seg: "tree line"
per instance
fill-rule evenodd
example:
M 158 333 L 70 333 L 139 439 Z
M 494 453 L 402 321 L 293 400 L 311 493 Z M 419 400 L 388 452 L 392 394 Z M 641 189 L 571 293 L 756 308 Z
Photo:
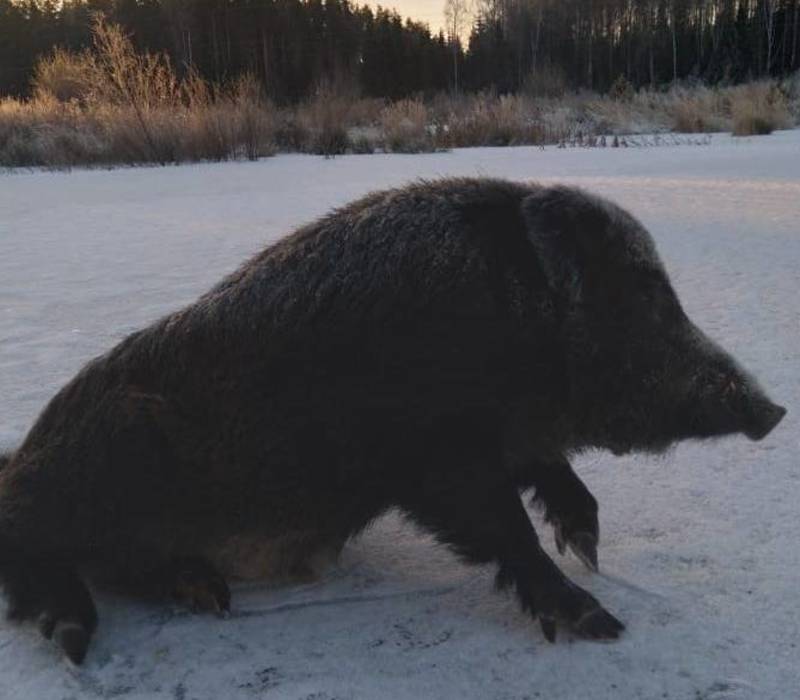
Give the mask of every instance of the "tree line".
M 345 0 L 63 0 L 0 0 L 0 94 L 26 94 L 36 59 L 58 46 L 75 51 L 91 46 L 92 18 L 99 12 L 128 31 L 138 49 L 166 53 L 179 74 L 191 67 L 206 79 L 219 83 L 232 80 L 245 73 L 255 74 L 269 96 L 277 101 L 296 101 L 324 85 L 369 96 L 397 98 L 412 94 L 446 90 L 450 79 L 451 55 L 444 34 L 432 35 L 427 26 L 409 19 L 404 21 L 396 11 L 355 5 Z
M 249 72 L 257 77 L 270 97 L 279 102 L 296 101 L 325 86 L 366 96 L 397 98 L 455 89 L 492 90 L 500 93 L 585 88 L 605 92 L 621 75 L 635 87 L 691 79 L 714 83 L 785 74 L 800 69 L 800 0 L 475 0 L 477 4 L 468 14 L 465 0 L 448 0 L 451 21 L 453 9 L 470 18 L 466 32 L 454 23 L 451 31 L 432 34 L 427 25 L 403 18 L 394 10 L 361 6 L 342 0 L 53 0 L 0 0 L 0 94 L 26 95 L 37 59 L 57 46 L 76 51 L 91 46 L 92 18 L 98 11 L 130 32 L 138 48 L 166 53 L 179 73 L 192 67 L 207 79 L 221 83 Z
M 732 83 L 767 76 L 776 77 L 800 69 L 800 0 L 478 0 L 478 12 L 470 37 L 464 70 L 465 80 L 472 88 L 496 87 L 500 92 L 515 91 L 545 79 L 565 81 L 570 87 L 606 91 L 621 75 L 634 86 L 656 86 L 680 80 L 700 80 L 713 84 L 720 82 Z

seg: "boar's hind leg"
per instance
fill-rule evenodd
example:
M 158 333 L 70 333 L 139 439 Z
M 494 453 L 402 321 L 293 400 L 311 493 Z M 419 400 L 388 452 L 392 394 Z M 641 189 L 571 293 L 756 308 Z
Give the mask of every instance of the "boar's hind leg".
M 545 637 L 550 641 L 555 641 L 556 622 L 561 622 L 580 636 L 598 639 L 616 638 L 624 628 L 623 624 L 604 609 L 595 598 L 566 578 L 541 547 L 536 533 L 528 517 L 514 483 L 505 479 L 499 446 L 490 436 L 481 436 L 479 428 L 468 425 L 454 431 L 439 431 L 435 439 L 428 441 L 416 463 L 421 468 L 416 483 L 409 483 L 401 506 L 413 519 L 466 560 L 475 563 L 496 563 L 499 567 L 497 582 L 500 587 L 513 586 L 523 609 L 538 617 Z
M 597 501 L 585 485 L 575 473 L 568 461 L 564 457 L 555 461 L 535 464 L 527 470 L 535 490 L 535 494 L 532 503 L 543 507 L 546 521 L 553 526 L 556 545 L 560 554 L 564 554 L 567 547 L 589 568 L 594 571 L 598 570 L 597 548 L 599 539 L 598 508 Z
M 72 662 L 79 664 L 83 661 L 93 632 L 97 624 L 97 613 L 91 596 L 85 584 L 70 566 L 47 561 L 40 561 L 25 557 L 14 557 L 13 561 L 5 563 L 2 577 L 8 602 L 7 618 L 15 621 L 36 620 L 43 635 L 57 643 Z

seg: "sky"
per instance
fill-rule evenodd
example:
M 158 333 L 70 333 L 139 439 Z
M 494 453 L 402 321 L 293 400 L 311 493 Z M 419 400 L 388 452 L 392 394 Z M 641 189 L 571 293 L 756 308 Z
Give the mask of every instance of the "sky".
M 443 20 L 444 0 L 390 0 L 382 2 L 376 2 L 371 0 L 367 4 L 375 7 L 380 4 L 382 6 L 396 9 L 403 18 L 411 17 L 412 19 L 424 22 L 430 26 L 432 33 L 438 33 L 439 29 L 443 27 Z

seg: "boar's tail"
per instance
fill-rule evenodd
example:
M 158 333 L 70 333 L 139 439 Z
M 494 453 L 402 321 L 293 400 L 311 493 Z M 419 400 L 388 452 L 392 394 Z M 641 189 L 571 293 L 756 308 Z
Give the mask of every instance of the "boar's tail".
M 14 545 L 0 533 L 0 580 L 8 600 L 7 619 L 14 621 L 36 621 L 42 634 L 47 638 L 54 640 L 73 663 L 80 664 L 85 656 L 91 636 L 97 624 L 97 615 L 94 603 L 88 589 L 71 564 L 60 559 L 36 554 Z

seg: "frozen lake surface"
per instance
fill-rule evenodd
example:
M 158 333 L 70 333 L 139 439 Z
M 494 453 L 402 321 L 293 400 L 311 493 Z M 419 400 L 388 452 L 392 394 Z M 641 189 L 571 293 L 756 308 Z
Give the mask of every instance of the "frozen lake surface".
M 540 527 L 541 538 L 565 572 L 628 624 L 618 643 L 602 644 L 560 638 L 551 646 L 508 596 L 492 592 L 493 570 L 462 566 L 445 550 L 391 513 L 346 549 L 338 567 L 315 584 L 277 589 L 254 585 L 233 587 L 233 615 L 227 620 L 97 594 L 100 625 L 83 668 L 70 667 L 34 630 L 0 622 L 0 698 L 32 700 L 95 698 L 206 700 L 263 697 L 295 700 L 452 698 L 477 700 L 665 698 L 695 700 L 789 699 L 800 686 L 800 130 L 744 139 L 715 135 L 711 145 L 620 149 L 468 149 L 439 154 L 346 156 L 330 160 L 290 154 L 252 163 L 231 163 L 64 173 L 20 172 L 0 175 L 0 448 L 17 445 L 44 404 L 85 362 L 140 326 L 192 300 L 250 255 L 296 226 L 369 191 L 423 177 L 478 175 L 573 183 L 610 197 L 632 211 L 652 232 L 686 310 L 703 329 L 736 356 L 790 414 L 761 444 L 738 438 L 679 446 L 663 458 L 585 454 L 574 466 L 601 503 L 600 575 L 590 575 L 574 557 L 558 557 L 548 528 Z

